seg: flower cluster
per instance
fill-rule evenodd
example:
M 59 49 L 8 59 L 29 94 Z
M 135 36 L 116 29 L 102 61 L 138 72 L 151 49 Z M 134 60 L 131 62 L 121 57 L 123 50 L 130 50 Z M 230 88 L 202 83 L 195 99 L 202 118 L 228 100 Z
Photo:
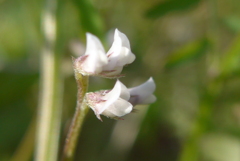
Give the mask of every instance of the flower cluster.
M 100 41 L 97 37 L 87 32 L 87 44 L 86 51 L 84 55 L 74 60 L 74 70 L 84 75 L 90 76 L 92 75 L 104 77 L 109 78 L 118 78 L 122 76 L 121 72 L 124 66 L 131 63 L 135 60 L 135 55 L 131 52 L 129 40 L 128 40 L 127 36 L 116 29 L 114 36 L 114 41 L 111 47 L 106 54 L 103 46 Z M 127 114 L 132 112 L 135 105 L 142 104 L 149 104 L 155 102 L 156 98 L 153 93 L 156 87 L 153 79 L 151 78 L 141 85 L 133 88 L 128 88 L 122 83 L 118 80 L 112 90 L 103 90 L 95 92 L 90 92 L 86 94 L 85 98 L 89 107 L 93 110 L 98 119 L 102 121 L 100 114 L 114 119 L 121 119 L 121 117 Z
M 81 74 L 86 75 L 95 75 L 104 77 L 108 78 L 112 78 L 121 77 L 120 73 L 125 65 L 132 63 L 135 59 L 135 55 L 131 52 L 130 45 L 129 41 L 125 34 L 122 33 L 116 29 L 115 32 L 114 37 L 114 41 L 111 47 L 107 53 L 105 53 L 103 46 L 100 41 L 97 37 L 89 33 L 87 33 L 87 44 L 86 51 L 84 55 L 74 60 L 74 64 L 75 70 L 79 71 Z
M 103 90 L 96 92 L 91 92 L 86 94 L 86 99 L 88 100 L 88 104 L 94 112 L 97 117 L 97 118 L 101 120 L 100 114 L 111 118 L 118 119 L 123 116 L 129 113 L 133 110 L 133 106 L 137 105 L 138 104 L 146 104 L 153 103 L 156 99 L 156 97 L 152 94 L 154 91 L 156 87 L 154 82 L 152 78 L 151 77 L 148 81 L 141 85 L 133 88 L 128 89 L 128 88 L 118 80 L 117 81 L 113 89 L 111 90 Z

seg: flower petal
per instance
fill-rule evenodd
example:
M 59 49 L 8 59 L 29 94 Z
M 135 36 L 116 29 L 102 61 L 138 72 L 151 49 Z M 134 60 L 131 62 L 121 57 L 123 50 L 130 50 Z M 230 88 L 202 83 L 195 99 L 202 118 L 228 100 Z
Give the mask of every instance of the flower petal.
M 131 112 L 132 110 L 132 106 L 133 108 L 132 104 L 127 101 L 123 99 L 120 98 L 114 102 L 115 103 L 110 106 L 104 111 L 103 112 L 102 114 L 108 117 L 114 118 L 115 117 L 121 117 Z
M 143 104 L 150 104 L 156 101 L 156 99 L 157 99 L 155 95 L 151 94 L 153 95 L 151 95 L 145 99 L 142 99 L 144 100 L 140 103 Z
M 114 41 L 111 47 L 107 53 L 108 60 L 108 64 L 104 66 L 103 70 L 115 70 L 119 72 L 117 73 L 118 75 L 121 71 L 123 66 L 124 66 L 131 63 L 135 60 L 135 55 L 131 52 L 130 45 L 129 41 L 125 34 L 122 33 L 116 29 L 115 32 L 114 37 Z M 113 73 L 116 74 L 116 73 L 117 72 Z M 112 72 L 111 74 L 113 74 Z
M 122 46 L 130 49 L 130 43 L 126 35 L 118 30 L 119 29 L 115 29 L 115 35 L 113 36 L 118 37 L 122 40 Z
M 153 79 L 152 80 L 152 76 L 149 80 L 142 84 L 136 87 L 132 88 L 129 89 L 129 90 L 131 97 L 129 101 L 133 104 L 135 105 L 138 104 L 153 103 L 156 99 L 154 95 L 152 94 L 155 90 L 156 86 Z
M 104 100 L 106 100 L 104 103 L 103 107 L 100 110 L 99 108 L 99 113 L 101 113 L 107 108 L 120 98 L 127 100 L 130 98 L 130 94 L 128 90 L 124 84 L 122 84 L 118 79 L 113 89 L 108 93 L 104 96 L 101 98 Z
M 86 34 L 87 38 L 87 44 L 86 51 L 85 55 L 87 55 L 91 54 L 96 51 L 99 52 L 105 53 L 105 51 L 103 47 L 103 46 L 98 38 L 94 35 L 90 33 L 88 33 Z
M 120 84 L 121 88 L 120 98 L 124 99 L 124 100 L 128 101 L 130 97 L 130 94 L 128 90 L 125 85 L 118 80 L 117 79 L 117 83 Z
M 104 49 L 99 39 L 95 36 L 89 33 L 87 33 L 87 46 L 86 50 L 85 55 L 88 55 L 88 58 L 84 62 L 82 66 L 83 70 L 87 72 L 92 73 L 98 74 L 98 73 L 102 72 L 102 67 L 108 63 L 107 57 L 106 57 Z

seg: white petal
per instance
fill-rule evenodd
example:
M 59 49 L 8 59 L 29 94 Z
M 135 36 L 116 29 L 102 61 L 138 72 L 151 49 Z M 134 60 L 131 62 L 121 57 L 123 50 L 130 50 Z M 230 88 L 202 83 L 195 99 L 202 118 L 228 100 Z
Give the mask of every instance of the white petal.
M 90 107 L 94 112 L 97 118 L 102 121 L 101 117 L 100 116 L 101 113 L 98 111 L 101 110 L 101 106 L 102 108 L 101 104 L 96 104 L 94 107 L 90 106 Z
M 85 55 L 89 55 L 90 54 L 94 51 L 99 51 L 100 53 L 100 51 L 104 53 L 105 53 L 105 51 L 103 47 L 103 46 L 98 38 L 94 35 L 90 33 L 88 33 L 86 34 L 87 38 L 87 44 L 86 51 Z
M 122 47 L 121 53 L 121 57 L 119 57 L 119 60 L 117 65 L 120 66 L 124 66 L 124 65 L 132 63 L 135 59 L 135 55 L 131 52 L 131 50 L 125 47 Z
M 112 104 L 120 97 L 121 91 L 121 84 L 117 81 L 113 89 L 102 98 L 104 100 L 106 100 L 99 111 L 99 113 L 101 113 Z
M 151 95 L 145 99 L 140 103 L 143 104 L 150 104 L 156 101 L 156 99 L 157 99 L 155 95 Z
M 124 56 L 122 54 L 121 56 L 122 46 L 122 42 L 120 38 L 118 37 L 114 37 L 114 41 L 110 49 L 109 50 L 106 55 L 107 55 L 109 61 L 107 65 L 104 68 L 104 69 L 109 70 L 113 70 L 114 68 L 117 64 L 119 59 L 121 59 L 120 57 Z
M 119 68 L 117 67 L 122 67 L 133 62 L 135 59 L 135 55 L 131 52 L 130 45 L 129 41 L 125 34 L 122 33 L 116 29 L 115 32 L 114 37 L 114 41 L 111 47 L 107 53 L 108 60 L 108 64 L 104 66 L 103 70 L 114 70 Z M 117 74 L 118 74 L 121 72 L 119 69 Z
M 132 63 L 135 59 L 135 55 L 131 52 L 130 44 L 128 39 L 126 35 L 121 32 L 117 29 L 115 30 L 114 41 L 112 50 L 111 52 L 111 48 L 109 53 L 114 53 L 110 56 L 116 55 L 118 57 L 118 61 L 117 65 L 124 65 Z M 117 45 L 121 46 L 121 50 L 120 47 L 116 47 Z M 115 42 L 115 47 L 114 45 Z M 119 50 L 118 52 L 116 51 Z
M 122 46 L 126 47 L 130 49 L 130 44 L 128 39 L 126 35 L 118 30 L 119 29 L 115 29 L 115 37 L 120 37 L 122 41 Z
M 106 75 L 109 76 L 114 76 L 112 77 L 119 75 L 120 75 L 121 72 L 123 68 L 123 66 L 120 66 L 116 67 L 109 72 L 107 72 L 108 70 L 107 68 Z M 102 69 L 104 70 L 104 68 Z M 102 72 L 104 73 L 104 71 Z
M 147 103 L 147 101 L 148 97 L 152 102 L 154 99 L 155 98 L 149 98 L 155 90 L 156 86 L 153 79 L 151 77 L 149 80 L 142 84 L 136 87 L 132 88 L 129 89 L 130 94 L 132 99 L 133 96 L 133 99 L 138 102 L 136 102 L 134 103 L 140 104 L 145 103 L 145 99 Z
M 87 33 L 87 46 L 86 50 L 85 55 L 88 55 L 87 59 L 85 60 L 83 65 L 84 71 L 91 73 L 97 73 L 95 74 L 102 72 L 102 67 L 108 63 L 107 57 L 106 57 L 104 49 L 99 39 L 95 36 L 89 33 Z
M 130 97 L 130 94 L 128 90 L 125 85 L 118 80 L 117 79 L 117 84 L 118 82 L 121 86 L 121 90 L 120 97 L 121 98 L 125 100 L 128 101 Z
M 122 84 L 118 79 L 113 89 L 102 98 L 104 100 L 106 100 L 103 104 L 101 108 L 100 110 L 99 108 L 99 113 L 101 113 L 110 106 L 114 103 L 120 98 L 121 98 L 127 101 L 130 97 L 130 94 L 128 90 L 124 84 Z
M 115 117 L 120 117 L 125 115 L 131 112 L 132 110 L 132 104 L 131 104 L 127 101 L 123 99 L 119 98 L 118 100 L 113 103 L 115 104 L 113 104 L 106 109 L 102 114 L 106 116 L 114 118 Z

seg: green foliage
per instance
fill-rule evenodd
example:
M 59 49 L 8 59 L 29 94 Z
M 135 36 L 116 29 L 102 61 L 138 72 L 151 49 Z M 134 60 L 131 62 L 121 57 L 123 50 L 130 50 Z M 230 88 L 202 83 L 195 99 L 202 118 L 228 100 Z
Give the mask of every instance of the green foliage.
M 177 11 L 186 11 L 186 9 L 188 9 L 192 7 L 194 7 L 202 0 L 167 0 L 162 2 L 161 2 L 150 9 L 146 12 L 146 16 L 150 18 L 156 18 L 161 17 L 165 15 L 170 12 Z
M 83 32 L 89 32 L 93 34 L 94 34 L 102 39 L 103 39 L 104 33 L 104 27 L 103 22 L 101 17 L 98 13 L 98 12 L 91 2 L 92 1 L 86 0 L 73 0 L 78 8 L 78 11 L 80 15 L 80 24 L 83 29 Z M 84 35 L 85 37 L 85 34 Z
M 16 74 L 4 72 L 0 73 L 0 99 L 1 97 L 0 106 L 0 127 L 1 125 L 0 134 L 0 156 L 5 156 L 12 154 L 8 152 L 15 150 L 16 146 L 23 135 L 29 123 L 32 116 L 32 112 L 34 108 L 31 109 L 28 104 L 29 94 L 32 88 L 38 77 L 36 74 L 24 74 L 20 73 Z
M 225 52 L 221 59 L 221 64 L 220 64 L 222 76 L 228 76 L 239 75 L 240 73 L 240 41 L 240 36 L 238 36 L 233 42 L 226 53 Z
M 195 60 L 195 61 L 202 56 L 207 53 L 207 51 L 209 48 L 210 43 L 209 40 L 205 39 L 200 39 L 202 40 L 199 40 L 192 42 L 189 43 L 172 53 L 167 58 L 165 62 L 166 62 L 165 67 L 167 68 L 171 68 L 176 67 L 183 64 L 187 64 L 187 63 Z
M 5 106 L 19 100 L 22 100 L 29 91 L 33 84 L 37 79 L 38 78 L 36 74 L 23 74 L 19 73 L 15 74 L 9 73 L 0 73 L 0 87 L 1 91 L 0 92 L 0 96 L 2 100 L 0 103 L 1 108 L 2 107 L 6 107 Z
M 230 15 L 224 18 L 223 19 L 223 23 L 234 32 L 239 32 L 240 30 L 240 18 L 238 16 L 234 15 Z

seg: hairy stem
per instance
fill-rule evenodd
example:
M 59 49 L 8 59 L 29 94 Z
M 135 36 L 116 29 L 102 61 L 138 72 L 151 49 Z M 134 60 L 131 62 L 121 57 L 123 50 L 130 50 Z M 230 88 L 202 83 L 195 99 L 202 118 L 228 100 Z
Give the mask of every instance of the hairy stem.
M 89 109 L 84 99 L 84 97 L 87 91 L 88 85 L 88 76 L 84 76 L 79 73 L 76 70 L 75 72 L 75 78 L 77 83 L 78 89 L 77 101 L 77 105 L 75 113 L 71 123 L 65 143 L 62 161 L 72 161 L 74 157 L 76 147 L 78 138 L 79 135 L 82 127 L 82 125 Z

